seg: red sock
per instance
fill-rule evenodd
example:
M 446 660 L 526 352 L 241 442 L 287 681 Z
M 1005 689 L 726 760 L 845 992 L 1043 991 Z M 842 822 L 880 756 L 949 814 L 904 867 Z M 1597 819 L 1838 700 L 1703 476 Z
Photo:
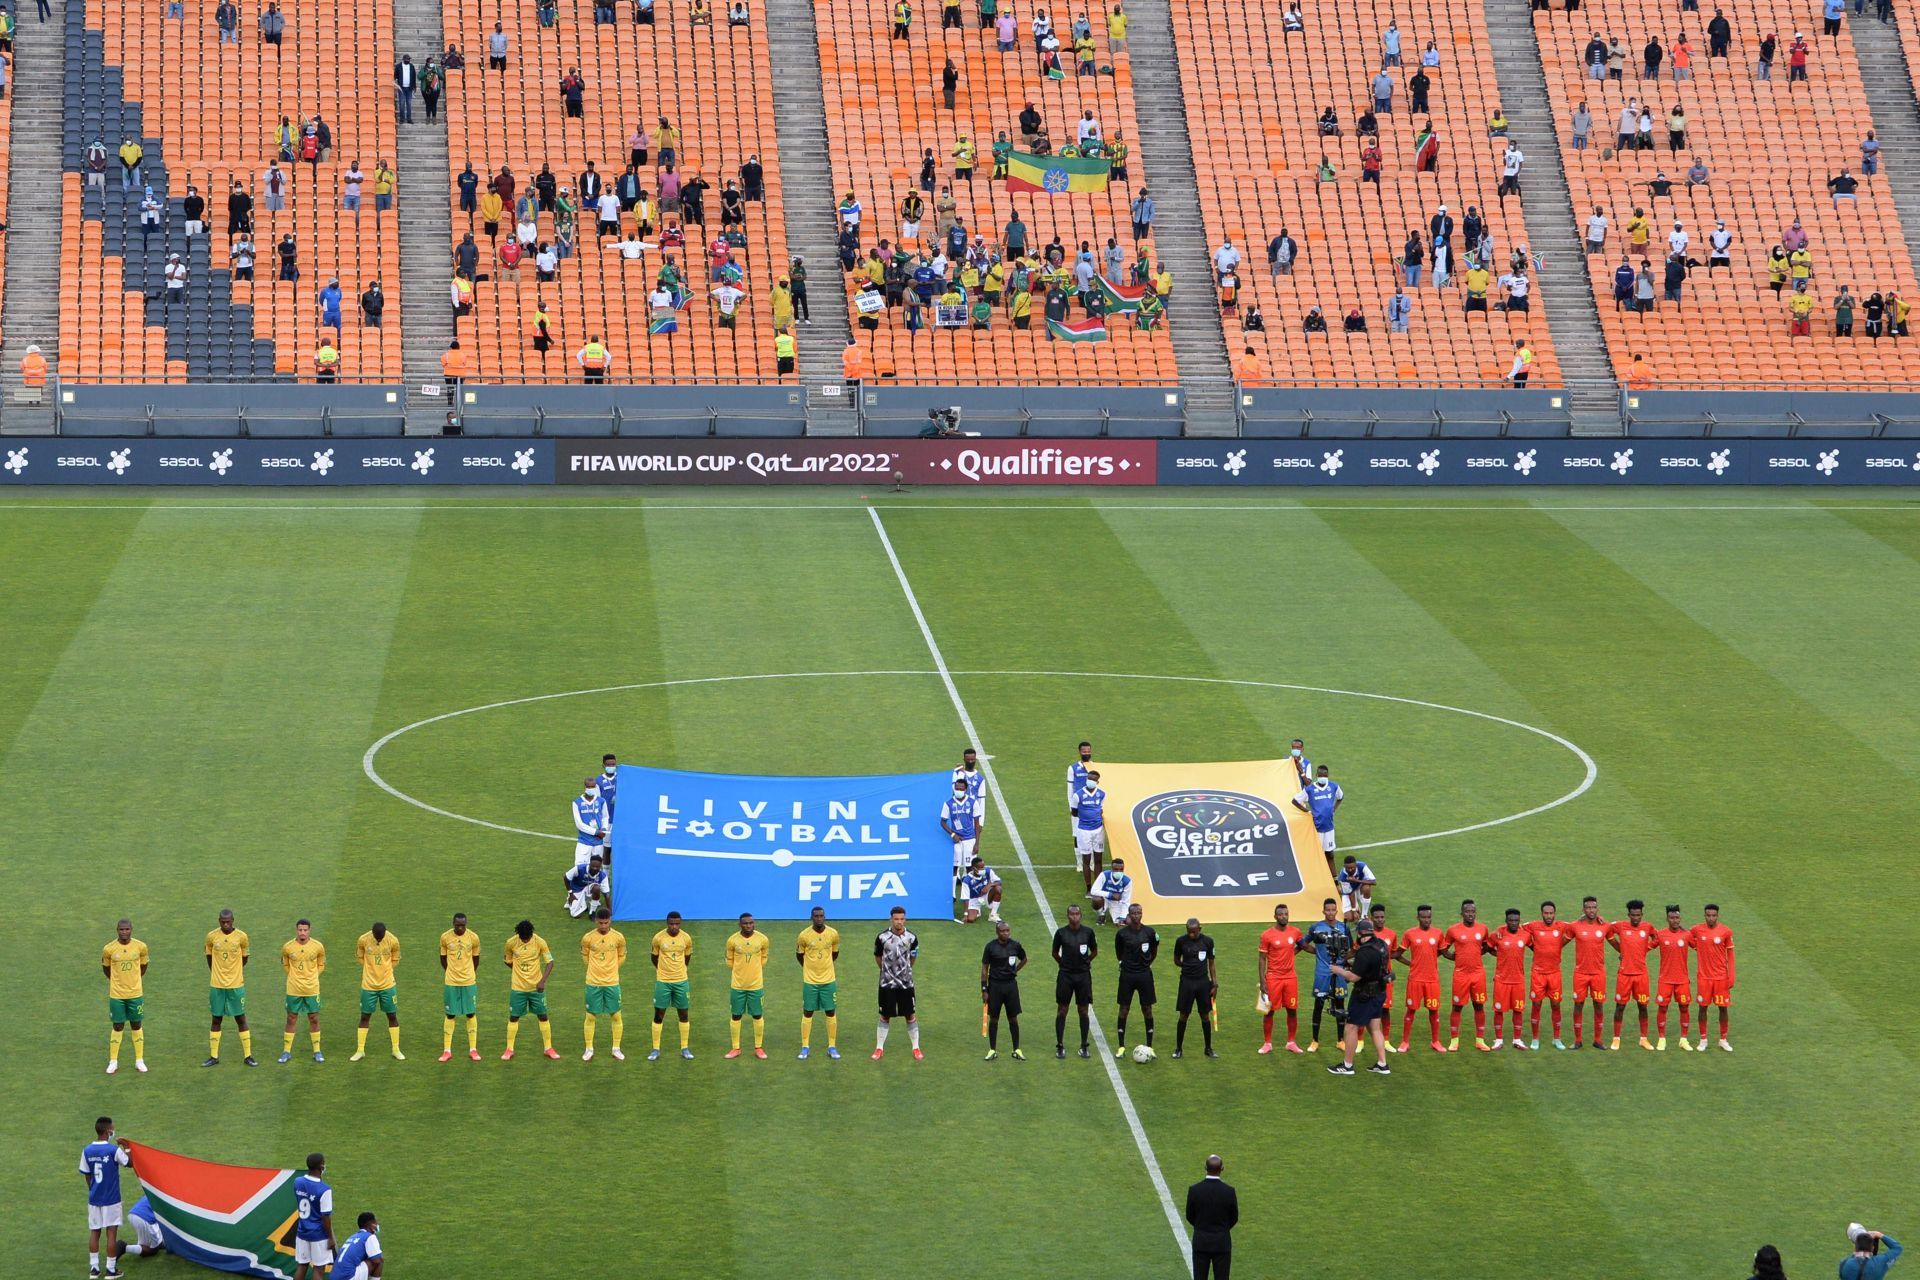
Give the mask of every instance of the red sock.
M 1477 1004 L 1473 1007 L 1476 1039 L 1485 1039 L 1485 1010 L 1483 1005 Z
M 1289 1009 L 1286 1015 L 1287 1040 L 1291 1042 L 1297 1039 L 1297 1015 L 1295 1010 Z
M 1434 1041 L 1440 1040 L 1440 1029 L 1439 1014 L 1437 1009 L 1430 1009 L 1429 1014 L 1431 1037 Z
M 1679 1010 L 1679 1034 L 1682 1039 L 1687 1038 L 1690 1019 L 1688 1006 L 1681 1006 Z M 1705 1030 L 1705 1021 L 1703 1016 L 1702 1021 L 1702 1029 Z
M 1551 1022 L 1554 1039 L 1559 1040 L 1562 1035 L 1562 1011 L 1560 1003 L 1556 1002 L 1551 1005 Z
M 1656 1022 L 1658 1035 L 1664 1039 L 1666 1033 L 1668 1011 L 1666 1006 L 1662 1005 L 1657 1010 Z
M 1648 1030 L 1648 1014 L 1646 1005 L 1642 1004 L 1638 1006 L 1640 1038 L 1646 1038 Z
M 1270 1043 L 1272 1037 L 1273 1021 L 1272 1013 L 1269 1013 L 1263 1016 L 1263 1039 L 1265 1043 Z
M 1576 1045 L 1584 1044 L 1585 1012 L 1584 1007 L 1576 1001 L 1573 1011 L 1573 1037 Z M 1596 1025 L 1595 1038 L 1598 1039 L 1598 1028 Z
M 1450 1017 L 1450 1034 L 1453 1038 L 1457 1038 L 1459 1033 L 1462 1011 L 1460 1005 L 1454 1005 Z
M 1719 1011 L 1719 1037 L 1724 1040 L 1728 1038 L 1729 1028 L 1729 1010 L 1723 1006 Z M 1702 1029 L 1704 1035 L 1704 1020 L 1703 1018 Z
M 1532 1007 L 1531 1014 L 1531 1034 L 1533 1039 L 1538 1039 L 1540 1022 L 1540 1005 L 1537 1001 Z
M 1602 1038 L 1603 1024 L 1603 1010 L 1601 1005 L 1597 1000 L 1593 1006 L 1593 1039 L 1597 1042 Z M 1618 1025 L 1616 1021 L 1616 1034 Z

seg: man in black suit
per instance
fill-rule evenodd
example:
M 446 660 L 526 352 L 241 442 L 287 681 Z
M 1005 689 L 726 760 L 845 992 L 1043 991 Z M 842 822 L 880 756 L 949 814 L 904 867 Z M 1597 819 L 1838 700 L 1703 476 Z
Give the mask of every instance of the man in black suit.
M 1192 1241 L 1193 1274 L 1196 1280 L 1211 1276 L 1219 1280 L 1228 1280 L 1231 1262 L 1231 1232 L 1238 1220 L 1237 1195 L 1233 1187 L 1222 1180 L 1223 1161 L 1219 1155 L 1210 1155 L 1206 1161 L 1206 1177 L 1188 1188 L 1186 1218 L 1194 1230 Z

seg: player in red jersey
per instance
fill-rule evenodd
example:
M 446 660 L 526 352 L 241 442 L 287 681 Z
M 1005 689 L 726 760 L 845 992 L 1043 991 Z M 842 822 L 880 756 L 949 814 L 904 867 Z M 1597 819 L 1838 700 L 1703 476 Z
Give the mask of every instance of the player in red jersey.
M 1491 933 L 1485 925 L 1476 923 L 1477 906 L 1470 898 L 1461 904 L 1461 922 L 1448 928 L 1445 934 L 1446 944 L 1442 954 L 1453 961 L 1452 1005 L 1449 1051 L 1458 1051 L 1462 1005 L 1471 1000 L 1473 1007 L 1476 1048 L 1481 1051 L 1491 1051 L 1485 1039 L 1485 1006 L 1487 998 L 1487 982 L 1484 964 L 1484 954 Z
M 1267 1000 L 1268 1009 L 1263 1018 L 1263 1042 L 1259 1052 L 1265 1054 L 1272 1052 L 1274 1010 L 1284 1009 L 1286 1021 L 1286 1050 L 1296 1053 L 1304 1052 L 1297 1044 L 1298 979 L 1295 964 L 1298 946 L 1303 937 L 1301 931 L 1289 923 L 1289 907 L 1283 903 L 1274 907 L 1274 925 L 1261 934 L 1258 946 L 1257 983 Z
M 1423 904 L 1416 911 L 1417 925 L 1400 934 L 1391 951 L 1408 966 L 1405 1018 L 1398 1052 L 1407 1053 L 1415 1009 L 1423 1007 L 1428 1011 L 1432 1049 L 1437 1052 L 1447 1052 L 1440 1038 L 1439 1012 L 1441 996 L 1437 969 L 1439 956 L 1445 942 L 1445 935 L 1432 925 L 1432 906 Z
M 1620 1032 L 1626 1005 L 1630 999 L 1637 1003 L 1639 1015 L 1640 1047 L 1651 1051 L 1654 1045 L 1648 1038 L 1648 1018 L 1647 1007 L 1650 996 L 1647 954 L 1657 944 L 1654 929 L 1643 919 L 1644 903 L 1636 898 L 1627 903 L 1628 917 L 1609 926 L 1608 941 L 1620 957 L 1615 980 L 1615 1003 L 1611 1049 L 1618 1050 L 1620 1046 Z
M 1582 1048 L 1583 1003 L 1590 997 L 1592 1004 L 1593 1048 L 1603 1050 L 1603 1007 L 1606 997 L 1606 966 L 1605 953 L 1611 925 L 1600 917 L 1595 896 L 1583 898 L 1582 915 L 1569 926 L 1575 950 L 1573 985 L 1573 1048 Z
M 1697 981 L 1700 1024 L 1698 1050 L 1705 1051 L 1707 1047 L 1707 1010 L 1710 1005 L 1719 1011 L 1719 1048 L 1732 1052 L 1729 1036 L 1729 1009 L 1735 974 L 1733 934 L 1731 930 L 1719 923 L 1719 907 L 1709 902 L 1704 909 L 1704 922 L 1691 929 L 1697 954 Z
M 1657 1050 L 1665 1051 L 1668 1005 L 1675 1003 L 1679 1005 L 1679 1035 L 1681 1048 L 1691 1051 L 1692 1046 L 1688 1039 L 1689 1009 L 1692 985 L 1689 970 L 1690 953 L 1693 947 L 1693 936 L 1690 929 L 1682 923 L 1681 910 L 1676 904 L 1666 907 L 1667 926 L 1654 932 L 1659 945 L 1660 978 L 1657 990 Z
M 1502 1013 L 1511 1011 L 1513 1049 L 1524 1050 L 1527 1046 L 1521 1035 L 1523 1012 L 1526 1000 L 1526 955 L 1532 939 L 1521 923 L 1521 912 L 1511 907 L 1504 914 L 1504 924 L 1491 938 L 1495 956 L 1493 1040 L 1492 1049 L 1501 1049 L 1505 1042 L 1502 1037 Z
M 1391 1039 L 1391 1015 L 1394 993 L 1391 959 L 1398 933 L 1386 926 L 1386 910 L 1384 906 L 1373 905 L 1368 908 L 1368 918 L 1374 926 L 1375 937 L 1381 940 L 1387 948 L 1388 963 L 1385 972 L 1385 989 L 1381 1020 L 1383 1044 L 1388 1052 L 1396 1052 Z
M 1540 919 L 1526 926 L 1533 954 L 1530 985 L 1531 1009 L 1531 1048 L 1537 1050 L 1539 1046 L 1540 1015 L 1542 1003 L 1550 1003 L 1553 1046 L 1561 1051 L 1567 1048 L 1562 1038 L 1562 955 L 1565 944 L 1575 938 L 1571 926 L 1557 920 L 1557 909 L 1553 901 L 1544 901 L 1540 908 Z

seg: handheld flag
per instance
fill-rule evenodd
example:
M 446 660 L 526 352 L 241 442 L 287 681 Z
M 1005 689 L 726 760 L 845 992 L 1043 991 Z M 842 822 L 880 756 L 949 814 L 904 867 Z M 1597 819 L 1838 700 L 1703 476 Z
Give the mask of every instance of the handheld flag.
M 672 312 L 657 312 L 650 322 L 649 335 L 656 336 L 676 334 L 680 330 L 677 315 Z
M 130 1141 L 132 1165 L 158 1220 L 167 1249 L 181 1258 L 208 1268 L 242 1275 L 290 1280 L 294 1263 L 293 1234 L 297 1211 L 293 1187 L 296 1171 L 230 1166 L 177 1155 Z
M 1048 331 L 1054 339 L 1073 343 L 1106 341 L 1110 335 L 1102 318 L 1088 318 L 1075 321 L 1059 321 L 1048 319 Z
M 1096 282 L 1108 312 L 1132 313 L 1140 308 L 1142 299 L 1149 289 L 1147 285 L 1114 285 L 1104 277 L 1096 277 Z
M 1053 155 L 1041 156 L 1015 151 L 1008 158 L 1006 188 L 1011 192 L 1035 192 L 1052 195 L 1074 192 L 1101 192 L 1107 189 L 1112 166 L 1106 158 Z
M 1427 172 L 1437 172 L 1437 165 L 1439 150 L 1439 142 L 1430 125 L 1421 129 L 1415 140 L 1414 168 L 1416 173 Z

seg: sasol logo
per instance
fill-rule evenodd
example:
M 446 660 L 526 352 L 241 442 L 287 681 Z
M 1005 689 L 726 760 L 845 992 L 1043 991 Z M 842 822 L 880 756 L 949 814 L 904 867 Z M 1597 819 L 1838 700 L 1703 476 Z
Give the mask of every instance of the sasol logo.
M 1904 456 L 1899 457 L 1870 457 L 1865 460 L 1864 465 L 1869 468 L 1881 468 L 1906 469 L 1908 464 Z
M 368 456 L 361 459 L 361 467 L 369 468 L 403 467 L 409 465 L 403 458 L 391 456 Z
M 1697 457 L 1663 457 L 1658 460 L 1658 464 L 1662 469 L 1685 468 L 1703 468 L 1705 463 Z
M 61 455 L 56 458 L 56 467 L 103 467 L 103 461 L 97 456 L 81 455 Z
M 259 465 L 266 469 L 294 469 L 303 468 L 308 465 L 304 459 L 297 457 L 266 457 L 261 459 Z
M 1562 459 L 1563 468 L 1600 468 L 1607 465 L 1604 460 L 1598 457 L 1584 456 L 1570 456 Z
M 1768 462 L 1769 468 L 1779 469 L 1787 468 L 1811 469 L 1812 464 L 1809 459 L 1797 457 L 1769 457 Z
M 198 468 L 204 465 L 203 460 L 197 457 L 183 457 L 163 456 L 158 460 L 158 465 L 163 468 Z
M 1369 460 L 1369 467 L 1376 469 L 1410 469 L 1414 466 L 1412 460 L 1404 457 L 1375 457 Z
M 1196 789 L 1158 793 L 1139 802 L 1131 816 L 1155 894 L 1163 896 L 1225 897 L 1295 893 L 1304 887 L 1283 812 L 1274 801 L 1239 791 Z
M 1271 464 L 1275 468 L 1302 469 L 1312 468 L 1318 465 L 1308 458 L 1298 457 L 1276 457 Z
M 508 465 L 505 458 L 497 456 L 469 456 L 462 459 L 461 463 L 462 467 L 489 467 L 504 468 Z
M 1507 460 L 1503 455 L 1493 457 L 1469 457 L 1466 461 L 1466 466 L 1470 468 L 1505 468 L 1509 465 Z
M 1184 456 L 1177 459 L 1175 463 L 1176 469 L 1218 469 L 1220 465 L 1219 461 L 1215 458 L 1203 456 Z

